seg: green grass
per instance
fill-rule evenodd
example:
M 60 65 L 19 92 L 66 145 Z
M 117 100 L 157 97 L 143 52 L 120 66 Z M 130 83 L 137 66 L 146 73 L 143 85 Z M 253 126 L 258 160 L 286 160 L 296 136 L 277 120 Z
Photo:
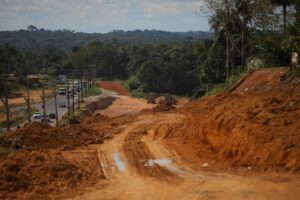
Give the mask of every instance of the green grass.
M 111 81 L 111 82 L 123 85 L 124 87 L 127 80 L 114 79 L 112 80 Z
M 17 83 L 13 82 L 11 82 L 10 84 L 9 82 L 8 88 L 9 86 L 10 90 L 15 92 L 18 91 L 26 90 L 26 87 Z
M 225 83 L 215 85 L 208 93 L 208 95 L 211 95 L 219 93 L 227 90 L 232 88 L 240 79 L 248 73 L 246 70 L 245 72 L 237 73 L 234 74 L 229 77 L 225 82 Z
M 300 78 L 300 68 L 299 67 L 294 71 L 290 71 L 288 72 L 288 76 L 292 78 Z
M 95 96 L 100 95 L 101 94 L 101 90 L 100 90 L 99 86 L 95 85 L 93 86 L 85 92 L 84 97 Z
M 135 90 L 134 90 L 130 92 L 131 96 L 138 98 L 146 98 L 148 95 L 146 93 L 139 89 Z

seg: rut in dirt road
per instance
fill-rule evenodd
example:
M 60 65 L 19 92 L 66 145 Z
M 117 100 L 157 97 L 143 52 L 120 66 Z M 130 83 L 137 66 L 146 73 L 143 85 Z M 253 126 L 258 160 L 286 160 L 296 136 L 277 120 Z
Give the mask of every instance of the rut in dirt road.
M 154 199 L 231 199 L 272 199 L 277 200 L 285 198 L 288 199 L 297 199 L 297 185 L 292 182 L 289 184 L 279 181 L 275 182 L 266 180 L 259 179 L 255 177 L 241 177 L 227 174 L 198 172 L 191 169 L 180 158 L 173 150 L 170 150 L 164 142 L 163 137 L 157 136 L 158 130 L 170 124 L 180 124 L 185 117 L 178 114 L 172 113 L 168 114 L 141 115 L 132 123 L 128 124 L 122 133 L 112 140 L 103 145 L 99 146 L 99 161 L 106 177 L 106 181 L 92 190 L 77 197 L 76 199 Z M 121 167 L 117 165 L 121 163 Z M 287 191 L 295 191 L 290 193 Z

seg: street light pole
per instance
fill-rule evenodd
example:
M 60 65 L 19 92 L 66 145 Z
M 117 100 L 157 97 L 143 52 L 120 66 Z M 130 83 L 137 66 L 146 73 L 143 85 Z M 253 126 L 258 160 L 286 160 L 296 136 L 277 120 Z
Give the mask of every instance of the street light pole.
M 83 80 L 82 79 L 83 79 L 81 75 L 81 88 L 80 87 L 81 91 L 81 102 L 83 103 L 84 102 L 83 97 L 84 99 L 84 89 Z
M 29 81 L 27 78 L 27 97 L 23 97 L 26 102 L 27 106 L 27 115 L 28 123 L 32 122 L 31 121 L 31 114 L 30 99 L 30 92 L 29 85 Z
M 46 113 L 45 98 L 45 79 L 43 79 L 42 86 L 43 91 L 42 89 L 42 94 L 43 108 L 43 119 L 46 120 Z
M 79 111 L 80 107 L 80 95 L 81 89 L 80 91 L 81 85 L 79 84 L 79 80 L 78 78 L 77 85 L 77 93 L 78 91 L 77 98 L 78 96 L 77 101 L 78 105 L 77 108 Z
M 73 77 L 72 83 L 73 87 L 72 85 L 72 92 L 73 90 L 72 95 L 72 113 L 74 117 L 75 113 L 75 104 L 74 91 L 74 79 Z
M 54 90 L 53 94 L 54 94 L 55 108 L 55 112 L 56 122 L 56 126 L 58 126 L 58 115 L 57 100 L 57 92 L 56 85 L 56 81 L 54 78 Z
M 70 95 L 69 97 L 70 93 L 69 82 L 69 79 L 67 79 L 67 102 L 68 106 L 67 104 L 68 108 L 68 118 L 70 118 L 70 97 L 69 99 Z

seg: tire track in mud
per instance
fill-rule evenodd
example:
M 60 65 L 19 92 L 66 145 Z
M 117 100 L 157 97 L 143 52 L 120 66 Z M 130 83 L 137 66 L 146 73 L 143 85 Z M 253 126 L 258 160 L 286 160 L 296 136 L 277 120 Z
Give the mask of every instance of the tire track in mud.
M 129 132 L 125 138 L 124 141 L 124 146 L 123 146 L 125 154 L 130 164 L 133 165 L 139 175 L 146 176 L 147 176 L 171 183 L 177 182 L 177 181 L 181 180 L 181 177 L 177 176 L 178 175 L 174 173 L 156 163 L 152 163 L 150 166 L 149 163 L 150 162 L 156 159 L 149 149 L 147 148 L 146 144 L 142 141 L 142 137 L 146 134 L 148 134 L 147 131 L 137 131 L 135 132 Z

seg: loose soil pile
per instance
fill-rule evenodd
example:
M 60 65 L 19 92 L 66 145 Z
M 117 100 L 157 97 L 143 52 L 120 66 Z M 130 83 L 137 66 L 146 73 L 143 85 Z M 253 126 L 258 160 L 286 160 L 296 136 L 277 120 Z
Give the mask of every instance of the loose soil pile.
M 35 151 L 31 152 L 27 151 L 11 155 L 4 160 L 0 162 L 0 199 L 19 199 L 22 195 L 22 199 L 44 199 L 56 193 L 69 190 L 84 182 L 89 181 L 89 182 L 96 179 L 103 178 L 101 171 L 89 168 L 90 167 L 76 166 L 74 163 L 70 162 L 63 157 L 60 151 L 54 150 L 49 151 Z
M 199 158 L 198 166 L 201 167 L 204 162 L 213 163 L 221 163 L 222 166 L 234 166 L 260 169 L 265 170 L 272 169 L 277 170 L 300 171 L 300 85 L 284 82 L 277 82 L 274 86 L 267 89 L 264 87 L 260 90 L 258 85 L 254 83 L 255 89 L 239 94 L 225 93 L 205 98 L 201 100 L 192 102 L 178 112 L 183 113 L 187 116 L 187 120 L 180 125 L 165 127 L 159 130 L 157 134 L 163 134 L 173 148 L 182 153 L 187 160 L 193 160 L 192 157 L 195 156 Z M 256 74 L 250 76 L 246 82 L 248 86 L 250 80 L 256 81 Z M 277 74 L 282 75 L 273 69 L 270 73 L 275 78 Z M 239 86 L 238 91 L 245 90 Z M 278 80 L 278 75 L 274 80 Z
M 59 128 L 50 126 L 51 125 L 40 123 L 34 122 L 14 132 L 8 133 L 2 136 L 5 140 L 10 142 L 13 147 L 19 149 L 33 150 L 44 149 L 59 149 L 57 148 L 66 149 L 71 149 L 80 146 L 85 146 L 83 145 L 102 143 L 103 141 L 103 131 L 95 131 L 85 126 L 79 125 L 60 127 Z
M 107 98 L 102 98 L 97 101 L 94 101 L 86 105 L 84 109 L 83 114 L 87 116 L 91 116 L 95 111 L 104 109 L 111 105 L 112 103 L 115 99 L 114 97 L 105 97 Z
M 92 186 L 104 177 L 103 172 L 99 166 L 98 160 L 97 147 L 90 144 L 101 144 L 104 140 L 112 138 L 123 130 L 126 124 L 130 122 L 134 118 L 126 117 L 115 118 L 109 119 L 98 114 L 77 125 L 58 127 L 53 127 L 47 124 L 39 123 L 31 123 L 20 129 L 10 133 L 6 133 L 0 137 L 0 148 L 6 148 L 0 155 L 0 199 L 14 199 L 22 197 L 24 199 L 42 199 L 61 198 L 58 195 L 70 194 L 75 195 L 86 187 Z
M 107 90 L 114 91 L 120 94 L 121 95 L 125 96 L 129 96 L 129 93 L 125 87 L 120 84 L 110 82 L 106 81 L 100 81 L 100 87 L 105 89 Z

